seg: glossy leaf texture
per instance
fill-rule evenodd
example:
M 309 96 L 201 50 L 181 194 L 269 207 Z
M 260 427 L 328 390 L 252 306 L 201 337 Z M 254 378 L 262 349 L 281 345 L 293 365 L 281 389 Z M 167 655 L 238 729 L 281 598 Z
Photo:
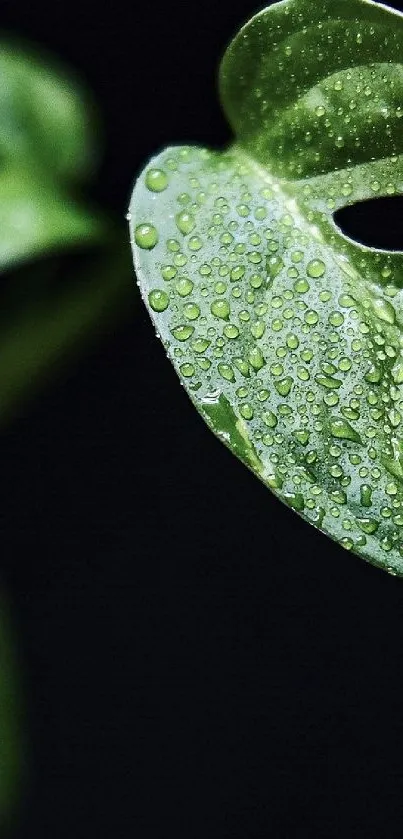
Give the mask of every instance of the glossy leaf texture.
M 94 110 L 80 84 L 53 61 L 37 55 L 32 49 L 17 44 L 1 42 L 0 50 L 0 267 L 6 268 L 49 250 L 77 243 L 96 241 L 102 234 L 104 223 L 98 215 L 74 196 L 78 183 L 92 172 L 97 156 L 95 139 Z
M 223 107 L 236 134 L 236 143 L 222 153 L 194 147 L 170 148 L 151 160 L 134 187 L 130 220 L 135 266 L 142 294 L 164 346 L 192 400 L 212 430 L 284 502 L 339 544 L 394 574 L 403 575 L 403 253 L 375 250 L 350 240 L 335 224 L 333 214 L 343 207 L 375 197 L 403 194 L 403 16 L 386 7 L 363 0 L 285 0 L 262 11 L 243 28 L 226 51 L 221 67 L 220 86 Z

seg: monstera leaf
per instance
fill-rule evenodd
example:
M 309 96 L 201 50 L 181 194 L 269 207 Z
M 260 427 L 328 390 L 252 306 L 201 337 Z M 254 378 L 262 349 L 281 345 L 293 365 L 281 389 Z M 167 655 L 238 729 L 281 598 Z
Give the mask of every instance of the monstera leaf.
M 403 575 L 403 254 L 367 248 L 344 235 L 334 221 L 334 214 L 343 207 L 375 197 L 403 194 L 403 16 L 383 6 L 364 0 L 286 0 L 260 12 L 241 31 L 226 51 L 220 73 L 221 101 L 238 140 L 224 153 L 190 147 L 168 149 L 152 160 L 135 184 L 130 219 L 135 265 L 141 291 L 166 350 L 192 400 L 212 430 L 285 503 L 346 548 L 394 574 Z

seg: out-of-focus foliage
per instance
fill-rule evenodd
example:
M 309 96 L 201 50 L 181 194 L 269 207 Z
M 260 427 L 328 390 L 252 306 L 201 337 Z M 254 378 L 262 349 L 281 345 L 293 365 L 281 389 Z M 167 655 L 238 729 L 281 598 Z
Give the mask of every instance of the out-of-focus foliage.
M 49 262 L 44 260 L 19 273 L 14 284 L 14 271 L 8 294 L 8 312 L 5 318 L 0 316 L 0 427 L 10 420 L 15 412 L 44 380 L 57 369 L 56 363 L 67 356 L 71 359 L 79 353 L 90 336 L 103 336 L 111 332 L 117 320 L 131 313 L 132 290 L 130 280 L 131 266 L 129 253 L 122 236 L 117 236 L 109 248 L 100 248 L 88 259 L 80 258 L 74 271 L 66 257 Z
M 2 594 L 0 600 L 0 834 L 3 838 L 14 816 L 18 789 L 22 774 L 22 752 L 21 707 L 18 694 L 11 634 L 10 630 L 8 609 Z
M 99 216 L 72 197 L 72 188 L 92 172 L 98 156 L 95 140 L 94 119 L 95 111 L 85 92 L 60 69 L 44 62 L 33 53 L 12 44 L 0 44 L 0 266 L 5 267 L 49 249 L 100 237 L 103 231 L 104 223 Z
M 52 60 L 38 56 L 31 48 L 0 42 L 0 271 L 7 272 L 0 291 L 0 427 L 10 416 L 20 401 L 48 373 L 53 372 L 54 362 L 67 351 L 78 347 L 96 325 L 107 331 L 113 318 L 127 310 L 127 300 L 133 292 L 124 233 L 106 215 L 82 200 L 80 193 L 84 181 L 94 174 L 99 158 L 98 138 L 99 127 L 93 102 L 77 80 Z M 62 254 L 73 250 L 77 255 L 69 274 L 62 259 L 49 262 L 49 254 Z M 81 259 L 89 250 L 94 260 Z

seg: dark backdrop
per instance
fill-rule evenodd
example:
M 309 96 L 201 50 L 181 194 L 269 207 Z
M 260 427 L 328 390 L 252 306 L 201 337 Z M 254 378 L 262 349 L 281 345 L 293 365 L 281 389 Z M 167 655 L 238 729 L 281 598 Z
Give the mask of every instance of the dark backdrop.
M 205 839 L 271 837 L 390 837 L 402 835 L 403 584 L 341 550 L 279 503 L 207 430 L 180 387 L 133 288 L 133 321 L 108 335 L 79 363 L 63 369 L 62 375 L 0 439 L 2 575 L 12 599 L 27 704 L 30 781 L 26 788 L 18 839 L 79 839 L 90 836 L 147 839 Z M 76 67 L 87 80 L 103 110 L 108 147 L 96 196 L 123 218 L 135 174 L 150 155 L 166 144 L 195 141 L 218 146 L 230 138 L 215 95 L 216 67 L 228 39 L 259 6 L 251 0 L 145 3 L 37 0 L 1 0 L 0 25 L 46 46 Z

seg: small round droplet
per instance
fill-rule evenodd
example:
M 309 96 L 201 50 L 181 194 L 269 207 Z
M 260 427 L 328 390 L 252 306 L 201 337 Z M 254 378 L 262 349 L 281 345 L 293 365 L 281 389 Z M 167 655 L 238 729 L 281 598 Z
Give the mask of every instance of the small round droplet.
M 174 337 L 179 341 L 183 342 L 189 339 L 191 335 L 192 335 L 194 331 L 194 327 L 187 325 L 181 325 L 176 327 L 171 330 Z
M 180 366 L 180 370 L 183 376 L 187 378 L 189 378 L 193 376 L 195 371 L 195 369 L 193 365 L 189 363 L 185 363 Z
M 240 407 L 240 413 L 243 418 L 247 420 L 251 420 L 254 416 L 254 412 L 252 406 L 248 403 L 246 403 Z
M 139 247 L 143 249 L 150 250 L 154 248 L 158 241 L 158 233 L 156 229 L 153 225 L 146 223 L 136 226 L 135 235 L 135 242 Z
M 323 276 L 325 272 L 326 268 L 325 264 L 322 260 L 318 259 L 314 259 L 308 263 L 307 268 L 307 274 L 312 278 L 319 278 Z
M 294 290 L 298 293 L 303 294 L 309 291 L 310 287 L 308 282 L 305 278 L 301 278 L 294 283 Z
M 205 352 L 208 347 L 210 346 L 210 342 L 208 339 L 202 338 L 197 338 L 192 344 L 192 350 L 198 354 L 201 354 Z
M 187 319 L 192 321 L 197 319 L 200 314 L 200 309 L 198 305 L 194 303 L 189 303 L 184 306 L 183 311 L 184 315 Z
M 336 327 L 340 327 L 344 322 L 344 317 L 342 313 L 337 311 L 335 311 L 329 314 L 329 322 L 332 326 Z
M 288 348 L 293 350 L 297 349 L 299 345 L 299 341 L 298 337 L 294 334 L 290 333 L 287 337 L 286 341 L 287 345 Z
M 149 294 L 149 303 L 152 309 L 156 312 L 162 312 L 166 310 L 169 304 L 169 299 L 168 295 L 164 290 L 154 289 Z
M 176 224 L 179 230 L 183 235 L 187 235 L 193 230 L 195 226 L 195 222 L 194 218 L 190 213 L 186 211 L 181 211 L 176 217 Z
M 149 169 L 146 175 L 146 185 L 149 190 L 153 192 L 161 192 L 165 190 L 168 184 L 168 178 L 166 174 L 163 170 L 153 168 Z
M 211 305 L 211 311 L 214 316 L 218 318 L 225 319 L 229 317 L 230 312 L 230 308 L 229 304 L 227 300 L 215 300 Z
M 279 394 L 284 397 L 288 396 L 290 392 L 293 385 L 293 381 L 291 377 L 285 377 L 285 378 L 275 382 L 275 387 Z
M 308 310 L 305 315 L 305 322 L 309 325 L 316 325 L 318 322 L 319 318 L 317 312 L 313 310 Z
M 177 270 L 174 266 L 170 265 L 165 265 L 161 270 L 161 274 L 164 280 L 168 282 L 173 279 L 176 275 L 177 274 Z
M 232 324 L 229 324 L 225 326 L 224 330 L 224 334 L 228 339 L 232 340 L 236 339 L 239 335 L 239 330 L 237 326 Z
M 192 292 L 193 288 L 193 284 L 190 279 L 185 277 L 177 281 L 175 286 L 176 290 L 181 297 L 186 297 Z

